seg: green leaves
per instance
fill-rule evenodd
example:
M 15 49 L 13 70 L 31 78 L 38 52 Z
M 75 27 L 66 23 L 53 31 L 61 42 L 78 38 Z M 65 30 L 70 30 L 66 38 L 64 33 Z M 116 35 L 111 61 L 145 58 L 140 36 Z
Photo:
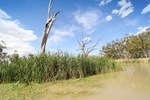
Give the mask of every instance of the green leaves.
M 107 44 L 107 45 L 102 47 L 102 51 L 103 51 L 105 55 L 111 58 L 117 59 L 132 58 L 145 58 L 150 57 L 150 31 L 147 31 L 145 32 L 137 34 L 139 35 L 127 36 L 119 40 L 113 41 L 112 42 Z

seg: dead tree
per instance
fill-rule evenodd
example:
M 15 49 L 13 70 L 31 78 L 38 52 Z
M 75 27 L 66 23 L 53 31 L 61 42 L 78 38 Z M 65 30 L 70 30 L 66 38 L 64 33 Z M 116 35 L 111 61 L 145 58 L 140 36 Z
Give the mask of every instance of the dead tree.
M 47 41 L 48 37 L 49 34 L 54 22 L 56 19 L 57 14 L 60 12 L 61 11 L 59 11 L 54 14 L 53 13 L 51 17 L 52 0 L 50 0 L 48 10 L 48 17 L 44 28 L 43 35 L 40 48 L 40 53 L 44 53 L 45 51 Z
M 80 47 L 79 51 L 80 49 L 82 52 L 82 56 L 84 57 L 88 57 L 90 53 L 94 50 L 95 50 L 95 48 L 99 42 L 100 41 L 100 37 L 95 44 L 89 47 L 86 46 L 91 43 L 93 40 L 93 38 L 89 38 L 89 35 L 86 37 L 83 36 L 83 33 L 82 36 L 79 40 L 78 38 L 78 43 Z

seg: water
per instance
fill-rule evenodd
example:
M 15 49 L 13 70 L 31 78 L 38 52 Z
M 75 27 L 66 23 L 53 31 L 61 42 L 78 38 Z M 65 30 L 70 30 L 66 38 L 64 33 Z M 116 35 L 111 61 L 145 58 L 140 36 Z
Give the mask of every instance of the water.
M 134 65 L 125 66 L 123 67 L 123 71 L 114 73 L 112 76 L 113 77 L 108 78 L 100 79 L 104 85 L 103 87 L 93 87 L 89 89 L 93 92 L 93 93 L 89 95 L 80 95 L 76 97 L 74 97 L 71 95 L 70 94 L 54 98 L 57 100 L 150 100 L 150 65 L 148 64 L 132 64 Z M 41 98 L 43 99 L 41 100 L 46 100 L 46 98 L 45 99 Z M 64 87 L 67 88 L 68 88 L 68 86 Z M 47 97 L 49 95 L 45 96 Z M 51 100 L 53 98 L 52 96 Z
M 99 93 L 94 95 L 86 96 L 87 97 L 83 96 L 79 97 L 76 99 L 89 100 L 123 100 L 150 100 L 150 65 L 146 64 L 139 64 L 141 65 L 136 65 L 124 66 L 123 68 L 123 72 L 119 72 L 115 74 L 112 78 L 104 80 L 104 83 L 105 85 L 103 89 L 99 89 Z

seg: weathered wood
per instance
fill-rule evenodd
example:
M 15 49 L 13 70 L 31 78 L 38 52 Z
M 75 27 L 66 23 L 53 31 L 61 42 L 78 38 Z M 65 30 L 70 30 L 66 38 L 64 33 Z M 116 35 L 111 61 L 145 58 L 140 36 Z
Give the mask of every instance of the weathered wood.
M 56 18 L 56 17 L 60 11 L 57 12 L 51 16 L 52 0 L 50 0 L 48 10 L 48 17 L 44 28 L 43 35 L 40 48 L 40 53 L 44 53 L 45 51 L 47 41 L 48 37 L 49 34 L 54 22 L 55 22 Z
M 82 36 L 79 40 L 78 38 L 78 43 L 80 47 L 79 51 L 80 49 L 82 52 L 82 56 L 85 57 L 89 56 L 89 55 L 95 48 L 99 42 L 100 41 L 100 37 L 95 44 L 88 48 L 87 49 L 87 45 L 93 41 L 93 38 L 92 38 L 89 40 L 85 40 L 85 38 L 82 33 Z M 88 36 L 89 38 L 89 35 Z

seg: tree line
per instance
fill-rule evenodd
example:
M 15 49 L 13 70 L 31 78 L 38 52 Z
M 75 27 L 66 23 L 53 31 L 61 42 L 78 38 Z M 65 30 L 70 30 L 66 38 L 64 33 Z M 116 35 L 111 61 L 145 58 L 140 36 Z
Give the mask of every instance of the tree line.
M 104 55 L 110 57 L 110 58 L 119 59 L 124 59 L 139 58 L 146 58 L 150 57 L 150 27 L 148 28 L 147 28 L 145 32 L 142 32 L 138 34 L 130 36 L 126 36 L 119 40 L 119 39 L 116 40 L 106 44 L 106 45 L 102 47 L 102 51 Z

